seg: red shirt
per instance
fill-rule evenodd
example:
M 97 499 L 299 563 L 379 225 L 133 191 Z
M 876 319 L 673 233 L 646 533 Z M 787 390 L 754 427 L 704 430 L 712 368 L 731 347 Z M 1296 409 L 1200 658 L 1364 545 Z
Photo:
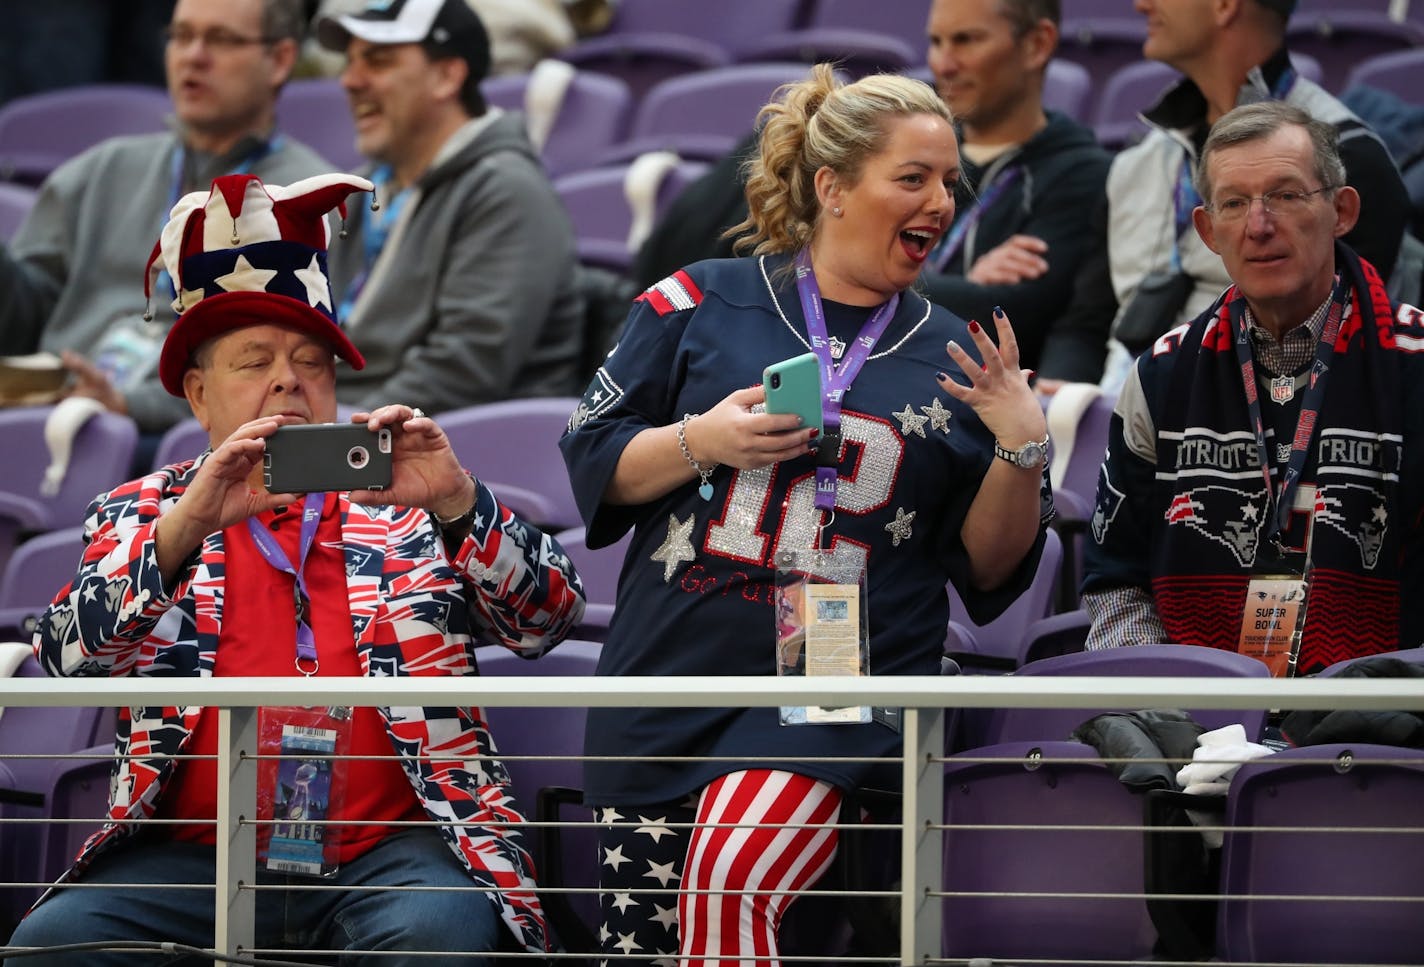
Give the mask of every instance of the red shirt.
M 213 674 L 217 676 L 296 676 L 296 618 L 293 594 L 294 577 L 269 565 L 258 550 L 245 521 L 224 530 L 225 570 L 222 626 Z M 327 493 L 316 535 L 305 562 L 304 575 L 311 602 L 310 612 L 321 676 L 361 676 L 351 621 L 337 496 Z M 350 755 L 387 758 L 342 760 L 336 767 L 346 769 L 344 801 L 332 804 L 331 817 L 386 822 L 428 818 L 397 759 L 381 718 L 374 708 L 358 707 L 353 710 Z M 184 759 L 179 762 L 158 806 L 156 818 L 195 820 L 192 825 L 164 826 L 174 838 L 216 845 L 216 761 Z M 272 533 L 291 563 L 298 563 L 302 507 L 297 503 L 281 514 L 263 513 L 255 518 Z M 339 859 L 348 863 L 395 830 L 378 824 L 342 827 Z M 218 710 L 205 707 L 186 751 L 196 756 L 217 754 Z M 268 769 L 259 768 L 260 780 L 270 781 Z M 265 839 L 267 826 L 258 832 Z

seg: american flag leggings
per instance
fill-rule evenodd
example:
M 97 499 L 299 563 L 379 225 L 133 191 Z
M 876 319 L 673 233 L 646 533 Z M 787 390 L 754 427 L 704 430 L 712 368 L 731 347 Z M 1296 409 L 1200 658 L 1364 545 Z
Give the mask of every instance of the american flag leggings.
M 628 964 L 684 967 L 772 967 L 778 963 L 777 931 L 782 915 L 798 894 L 813 885 L 833 863 L 839 837 L 835 827 L 843 796 L 833 785 L 798 774 L 771 770 L 745 770 L 722 776 L 705 787 L 694 801 L 641 808 L 625 807 L 595 809 L 599 822 L 601 945 L 607 967 Z M 692 822 L 719 825 L 688 830 L 666 825 Z M 678 893 L 647 892 L 664 890 L 676 881 Z

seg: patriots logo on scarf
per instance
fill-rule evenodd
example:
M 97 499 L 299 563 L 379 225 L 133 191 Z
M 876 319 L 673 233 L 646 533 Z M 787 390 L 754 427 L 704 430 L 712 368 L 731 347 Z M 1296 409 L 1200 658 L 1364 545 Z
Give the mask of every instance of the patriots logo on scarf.
M 1384 495 L 1371 487 L 1358 484 L 1331 484 L 1322 486 L 1317 491 L 1315 507 L 1315 521 L 1338 532 L 1358 547 L 1363 567 L 1372 571 L 1378 563 L 1388 524 L 1388 513 Z
M 1262 492 L 1251 493 L 1224 486 L 1211 485 L 1193 489 L 1174 497 L 1167 509 L 1165 516 L 1170 525 L 1181 524 L 1209 539 L 1228 548 L 1241 566 L 1250 568 L 1254 563 L 1260 527 L 1267 507 L 1266 495 Z

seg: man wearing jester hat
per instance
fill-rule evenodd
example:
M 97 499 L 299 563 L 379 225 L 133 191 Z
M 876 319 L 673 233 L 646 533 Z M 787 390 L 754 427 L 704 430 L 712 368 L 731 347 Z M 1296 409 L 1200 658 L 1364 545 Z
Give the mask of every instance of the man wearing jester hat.
M 179 201 L 153 256 L 175 280 L 177 321 L 164 343 L 159 368 L 164 387 L 185 400 L 211 436 L 209 453 L 119 486 L 93 503 L 86 524 L 87 549 L 72 585 L 41 618 L 35 649 L 49 674 L 64 676 L 475 675 L 473 644 L 495 643 L 532 658 L 555 645 L 583 612 L 582 586 L 557 542 L 515 517 L 458 462 L 442 429 L 419 410 L 397 402 L 353 415 L 352 421 L 392 432 L 393 476 L 386 490 L 297 495 L 267 492 L 262 483 L 265 442 L 280 426 L 335 421 L 335 357 L 359 369 L 364 360 L 334 321 L 325 271 L 327 213 L 370 183 L 349 175 L 325 175 L 283 187 L 235 174 Z M 509 782 L 479 708 L 357 708 L 346 710 L 262 709 L 258 751 L 300 759 L 287 783 L 275 768 L 258 771 L 259 820 L 264 802 L 287 806 L 259 838 L 258 885 L 310 885 L 310 872 L 336 890 L 262 890 L 255 895 L 257 948 L 463 952 L 441 963 L 487 964 L 486 952 L 513 947 L 545 950 L 544 921 Z M 171 941 L 201 949 L 214 946 L 214 897 L 160 886 L 215 881 L 216 784 L 217 710 L 183 707 L 122 709 L 109 823 L 19 927 L 11 944 L 40 947 L 83 941 Z M 413 953 L 385 955 L 381 964 L 426 963 Z M 40 965 L 67 962 L 57 953 L 33 958 Z M 113 954 L 85 953 L 85 963 L 102 964 Z M 121 887 L 64 890 L 70 882 Z

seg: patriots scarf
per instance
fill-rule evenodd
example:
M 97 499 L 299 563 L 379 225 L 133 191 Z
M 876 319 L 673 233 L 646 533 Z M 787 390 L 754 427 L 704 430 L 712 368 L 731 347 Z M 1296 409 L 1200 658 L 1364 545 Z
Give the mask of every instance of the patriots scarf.
M 1400 563 L 1402 534 L 1411 524 L 1399 502 L 1399 476 L 1403 453 L 1400 359 L 1394 339 L 1392 307 L 1376 269 L 1339 245 L 1335 263 L 1350 287 L 1350 304 L 1340 328 L 1316 427 L 1298 426 L 1297 433 L 1314 432 L 1301 480 L 1316 487 L 1311 584 L 1298 672 L 1306 673 L 1343 659 L 1400 648 Z M 1155 351 L 1178 355 L 1156 412 L 1157 496 L 1167 513 L 1156 523 L 1151 572 L 1153 596 L 1170 641 L 1234 649 L 1238 643 L 1247 587 L 1252 574 L 1271 571 L 1267 541 L 1276 506 L 1263 478 L 1233 340 L 1233 320 L 1244 299 L 1233 286 L 1178 336 L 1179 346 L 1159 344 Z M 1305 514 L 1294 514 L 1283 537 L 1299 546 L 1307 523 Z M 1279 495 L 1279 473 L 1272 488 Z

